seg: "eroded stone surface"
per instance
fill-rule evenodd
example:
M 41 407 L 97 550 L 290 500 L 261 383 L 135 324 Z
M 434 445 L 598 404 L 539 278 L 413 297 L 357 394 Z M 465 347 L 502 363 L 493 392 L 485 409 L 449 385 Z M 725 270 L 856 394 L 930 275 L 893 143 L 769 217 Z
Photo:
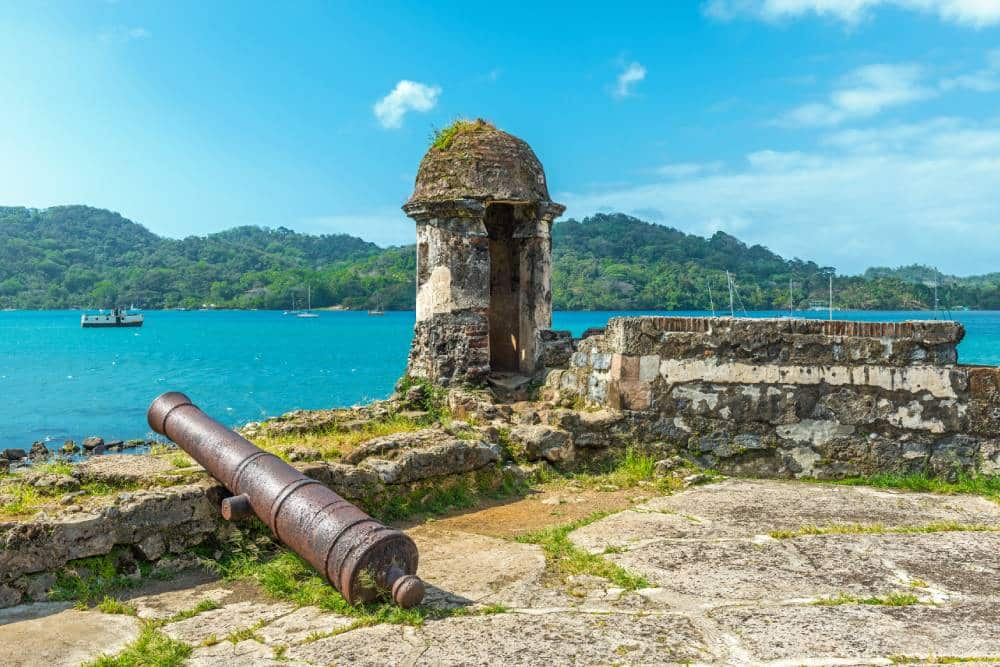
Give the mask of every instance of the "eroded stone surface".
M 261 628 L 257 633 L 267 644 L 274 646 L 284 646 L 302 643 L 319 634 L 325 634 L 340 630 L 354 623 L 354 618 L 339 615 L 313 607 L 303 607 L 283 616 Z
M 896 655 L 923 657 L 934 656 L 1000 656 L 1000 635 L 995 631 L 1000 625 L 1000 604 L 993 602 L 936 607 L 925 605 L 890 607 L 868 605 L 753 607 L 725 608 L 711 614 L 722 626 L 739 637 L 757 660 L 802 659 L 862 658 L 875 659 Z
M 42 603 L 21 606 L 0 610 L 0 665 L 7 667 L 75 667 L 104 653 L 116 653 L 138 637 L 141 625 L 137 619 L 127 616 L 78 611 L 63 603 Z
M 304 667 L 307 663 L 292 661 L 285 659 L 276 659 L 273 648 L 251 639 L 234 643 L 226 641 L 209 646 L 196 648 L 186 663 L 186 667 L 233 667 L 237 665 L 241 667 Z
M 639 508 L 672 512 L 695 518 L 704 524 L 703 536 L 748 536 L 783 530 L 792 530 L 810 525 L 851 524 L 898 526 L 915 526 L 941 522 L 1000 525 L 1000 505 L 978 496 L 911 493 L 862 487 L 849 487 L 832 485 L 734 479 L 722 483 L 705 486 L 680 494 L 655 499 Z
M 712 655 L 703 635 L 688 618 L 671 614 L 635 615 L 570 613 L 536 614 L 500 614 L 479 618 L 454 618 L 427 625 L 420 634 L 429 644 L 417 664 L 511 665 L 626 664 L 665 664 L 709 662 Z
M 127 455 L 129 454 L 111 454 L 91 458 L 74 466 L 76 476 L 83 481 L 103 482 L 112 485 L 149 482 L 162 475 L 175 472 L 176 468 L 171 462 L 161 457 Z
M 217 604 L 232 594 L 231 590 L 220 586 L 216 583 L 211 583 L 207 585 L 168 591 L 131 598 L 127 602 L 136 609 L 138 618 L 159 620 L 169 618 L 176 614 L 196 608 L 199 603 L 210 601 Z
M 217 640 L 223 640 L 232 633 L 268 623 L 292 612 L 296 608 L 288 603 L 243 601 L 225 605 L 217 609 L 205 612 L 196 616 L 164 626 L 163 632 L 173 638 L 187 643 L 198 644 L 213 637 Z
M 519 582 L 526 581 L 538 584 L 545 567 L 545 559 L 539 547 L 480 535 L 438 529 L 431 525 L 417 528 L 410 533 L 416 542 L 420 555 L 420 575 L 430 587 L 426 601 L 434 605 L 461 606 L 477 603 L 493 603 L 495 598 L 511 598 L 511 589 Z
M 360 667 L 381 667 L 388 665 L 405 664 L 420 655 L 426 647 L 425 643 L 417 638 L 414 629 L 399 626 L 383 625 L 359 629 L 346 633 L 293 647 L 285 653 L 289 659 L 324 665 L 354 665 Z

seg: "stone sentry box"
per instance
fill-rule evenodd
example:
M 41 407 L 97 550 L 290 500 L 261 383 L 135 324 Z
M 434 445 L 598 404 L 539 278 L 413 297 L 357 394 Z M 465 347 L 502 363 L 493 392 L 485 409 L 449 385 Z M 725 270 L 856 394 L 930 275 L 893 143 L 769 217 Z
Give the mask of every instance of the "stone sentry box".
M 531 374 L 537 366 L 536 333 L 551 327 L 551 224 L 565 208 L 550 200 L 542 166 L 527 143 L 482 121 L 457 123 L 448 137 L 434 143 L 421 162 L 413 195 L 402 208 L 417 224 L 417 277 L 416 322 L 407 373 L 445 386 L 466 383 L 480 384 L 492 373 Z
M 608 408 L 627 417 L 627 436 L 637 442 L 669 442 L 693 456 L 702 464 L 733 474 L 830 477 L 888 472 L 952 475 L 963 473 L 1000 474 L 1000 368 L 958 365 L 957 346 L 965 334 L 960 323 L 939 321 L 857 322 L 792 319 L 664 317 L 614 317 L 603 332 L 575 341 L 569 360 L 549 366 L 544 394 L 563 403 Z

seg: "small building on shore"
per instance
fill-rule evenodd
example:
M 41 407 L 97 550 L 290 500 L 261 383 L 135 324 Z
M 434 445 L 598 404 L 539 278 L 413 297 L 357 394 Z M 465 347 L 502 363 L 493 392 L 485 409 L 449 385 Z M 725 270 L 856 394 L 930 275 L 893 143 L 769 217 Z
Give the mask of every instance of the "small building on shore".
M 414 192 L 402 209 L 416 222 L 417 251 L 416 322 L 407 373 L 442 385 L 482 382 L 492 374 L 529 374 L 536 369 L 535 333 L 551 327 L 551 224 L 566 208 L 550 199 L 542 165 L 528 144 L 482 120 L 459 122 L 439 133 L 419 166 Z

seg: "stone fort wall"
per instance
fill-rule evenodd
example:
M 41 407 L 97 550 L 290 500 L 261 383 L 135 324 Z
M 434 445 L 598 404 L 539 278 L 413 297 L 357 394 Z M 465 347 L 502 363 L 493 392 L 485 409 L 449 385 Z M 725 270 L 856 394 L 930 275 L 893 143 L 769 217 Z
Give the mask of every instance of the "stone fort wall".
M 567 345 L 566 336 L 553 332 L 539 332 L 543 359 L 548 354 L 544 395 L 565 405 L 607 408 L 625 413 L 629 437 L 641 442 L 667 442 L 708 466 L 730 474 L 829 478 L 883 472 L 924 473 L 954 477 L 962 473 L 1000 474 L 1000 368 L 958 365 L 957 347 L 965 332 L 959 323 L 934 321 L 892 323 L 807 320 L 664 317 L 625 317 L 612 319 L 603 331 Z

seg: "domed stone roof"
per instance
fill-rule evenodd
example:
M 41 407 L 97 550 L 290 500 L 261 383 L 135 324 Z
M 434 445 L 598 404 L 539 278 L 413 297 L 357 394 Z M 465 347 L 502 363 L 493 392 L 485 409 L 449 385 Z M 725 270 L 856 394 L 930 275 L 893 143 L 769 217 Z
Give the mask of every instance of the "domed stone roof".
M 538 159 L 526 142 L 498 129 L 485 120 L 459 121 L 437 134 L 434 143 L 425 155 L 418 170 L 414 191 L 407 205 L 428 202 L 468 199 L 490 202 L 538 203 L 550 201 L 543 169 Z

